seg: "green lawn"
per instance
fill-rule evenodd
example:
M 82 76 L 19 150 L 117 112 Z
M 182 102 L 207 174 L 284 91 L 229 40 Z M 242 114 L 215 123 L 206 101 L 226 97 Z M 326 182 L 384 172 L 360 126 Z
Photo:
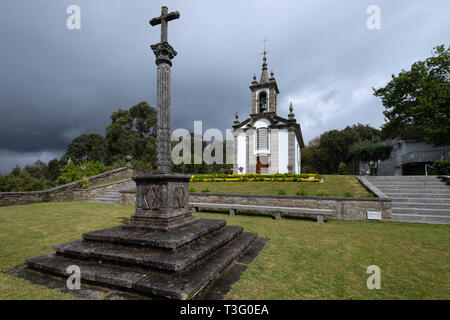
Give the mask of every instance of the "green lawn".
M 330 221 L 322 225 L 310 220 L 286 219 L 277 222 L 268 217 L 238 215 L 232 218 L 224 214 L 197 213 L 198 217 L 226 219 L 230 225 L 242 225 L 246 231 L 257 232 L 259 236 L 271 239 L 228 294 L 227 299 L 450 299 L 450 227 L 442 225 L 366 222 Z M 0 208 L 0 299 L 74 299 L 72 295 L 62 293 L 15 278 L 7 273 L 10 269 L 22 264 L 27 258 L 51 252 L 53 245 L 80 238 L 82 233 L 121 224 L 132 214 L 134 208 L 130 206 L 81 202 L 73 203 L 48 203 Z M 366 268 L 370 265 L 378 265 L 381 269 L 381 289 L 369 291 L 366 286 Z
M 307 195 L 316 195 L 319 193 L 323 192 L 331 196 L 344 196 L 347 191 L 354 196 L 363 197 L 370 195 L 370 194 L 360 183 L 355 176 L 324 175 L 323 177 L 324 183 L 312 182 L 191 182 L 188 188 L 193 189 L 197 192 L 207 189 L 211 192 L 224 193 L 238 193 L 277 194 L 279 190 L 283 190 L 288 194 L 292 194 L 292 195 L 301 190 L 306 191 Z

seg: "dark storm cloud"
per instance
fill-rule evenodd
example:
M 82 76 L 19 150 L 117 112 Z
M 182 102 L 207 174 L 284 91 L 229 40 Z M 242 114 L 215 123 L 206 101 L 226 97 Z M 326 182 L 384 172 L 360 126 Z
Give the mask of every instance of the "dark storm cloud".
M 448 18 L 450 4 L 447 0 L 418 1 L 306 1 L 284 0 L 206 1 L 90 0 L 57 1 L 53 0 L 3 0 L 0 5 L 0 168 L 4 171 L 15 165 L 61 155 L 72 138 L 84 133 L 95 132 L 104 134 L 111 113 L 119 108 L 128 108 L 142 100 L 156 107 L 156 66 L 149 45 L 159 41 L 159 28 L 151 28 L 147 20 L 158 15 L 162 4 L 181 12 L 181 19 L 169 23 L 169 41 L 178 52 L 172 71 L 172 127 L 192 129 L 194 120 L 203 120 L 203 129 L 216 128 L 223 130 L 231 126 L 236 110 L 244 120 L 250 112 L 250 91 L 248 87 L 255 72 L 259 79 L 261 70 L 263 38 L 267 38 L 269 70 L 273 68 L 281 92 L 279 98 L 279 114 L 286 116 L 291 100 L 306 142 L 326 130 L 342 128 L 359 122 L 379 127 L 383 122 L 381 102 L 372 95 L 371 88 L 384 85 L 392 74 L 410 66 L 415 61 L 429 57 L 432 47 L 444 43 L 448 44 L 450 25 Z M 66 25 L 66 8 L 73 3 L 81 7 L 81 30 L 67 30 Z M 381 7 L 381 30 L 366 29 L 366 9 L 371 3 Z

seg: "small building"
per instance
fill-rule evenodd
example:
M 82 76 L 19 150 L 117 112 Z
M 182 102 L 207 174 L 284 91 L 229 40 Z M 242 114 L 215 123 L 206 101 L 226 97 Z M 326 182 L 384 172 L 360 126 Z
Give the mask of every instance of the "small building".
M 239 122 L 239 116 L 236 112 L 233 128 L 234 132 L 234 150 L 233 154 L 234 166 L 233 170 L 235 174 L 258 173 L 264 174 L 285 173 L 301 173 L 301 150 L 304 146 L 301 128 L 294 117 L 292 102 L 289 108 L 288 119 L 281 117 L 277 114 L 277 98 L 279 90 L 272 70 L 270 79 L 267 72 L 267 62 L 266 51 L 264 54 L 261 77 L 259 83 L 254 75 L 250 88 L 252 95 L 250 117 Z
M 429 174 L 434 161 L 443 159 L 450 160 L 450 146 L 441 146 L 437 147 L 427 143 L 424 140 L 424 135 L 418 134 L 409 134 L 409 135 L 396 139 L 393 145 L 394 147 L 391 153 L 391 157 L 387 160 L 380 162 L 378 166 L 377 175 L 384 176 L 394 175 L 398 176 L 413 175 L 422 175 Z M 369 174 L 369 169 L 367 164 L 360 163 L 360 174 Z

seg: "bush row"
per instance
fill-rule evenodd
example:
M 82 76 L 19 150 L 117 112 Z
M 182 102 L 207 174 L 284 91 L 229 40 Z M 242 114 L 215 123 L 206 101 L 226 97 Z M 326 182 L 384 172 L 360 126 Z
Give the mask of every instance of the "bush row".
M 321 176 L 317 174 L 301 174 L 287 173 L 285 174 L 222 174 L 200 175 L 195 175 L 191 177 L 191 182 L 231 182 L 254 181 L 284 182 L 321 182 Z

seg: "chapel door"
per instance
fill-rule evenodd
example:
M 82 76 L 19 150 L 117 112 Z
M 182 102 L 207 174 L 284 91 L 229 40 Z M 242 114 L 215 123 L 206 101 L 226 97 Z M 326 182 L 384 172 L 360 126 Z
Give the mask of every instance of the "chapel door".
M 257 174 L 267 174 L 269 170 L 268 171 L 269 165 L 269 157 L 267 156 L 257 156 L 256 171 Z

